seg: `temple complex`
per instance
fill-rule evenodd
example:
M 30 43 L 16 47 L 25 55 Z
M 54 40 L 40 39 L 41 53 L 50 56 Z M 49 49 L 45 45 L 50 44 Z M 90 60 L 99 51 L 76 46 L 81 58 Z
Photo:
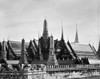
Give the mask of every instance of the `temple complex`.
M 21 64 L 22 61 L 24 61 L 31 64 L 32 63 L 37 63 L 35 62 L 40 63 L 47 64 L 47 61 L 51 59 L 52 59 L 51 56 L 56 60 L 53 61 L 57 61 L 59 65 L 60 64 L 77 64 L 81 63 L 79 64 L 83 63 L 81 62 L 81 58 L 95 59 L 99 59 L 98 58 L 96 54 L 96 51 L 93 45 L 92 47 L 91 44 L 86 44 L 88 45 L 82 44 L 79 43 L 79 38 L 78 34 L 77 25 L 76 26 L 76 30 L 75 41 L 73 42 L 65 42 L 63 32 L 63 27 L 62 29 L 61 38 L 62 39 L 58 40 L 59 39 L 53 40 L 53 36 L 49 36 L 48 33 L 48 24 L 46 19 L 45 18 L 43 25 L 43 33 L 41 37 L 40 36 L 38 40 L 34 39 L 29 41 L 31 42 L 25 42 L 24 38 L 23 40 L 22 38 L 22 44 L 21 46 L 21 42 L 16 41 L 12 41 L 8 40 L 7 42 L 4 41 L 0 43 L 1 48 L 0 51 L 1 49 L 0 55 L 1 53 L 1 59 L 8 60 L 8 61 L 11 60 L 19 60 Z
M 76 30 L 75 41 L 71 43 L 69 39 L 67 42 L 65 42 L 63 28 L 62 29 L 61 36 L 60 40 L 56 39 L 56 40 L 53 39 L 53 35 L 49 36 L 48 31 L 48 24 L 46 19 L 45 18 L 43 25 L 43 32 L 42 36 L 37 39 L 30 40 L 29 42 L 25 42 L 25 38 L 24 40 L 23 38 L 21 42 L 17 41 L 10 41 L 12 40 L 4 41 L 0 42 L 0 71 L 3 73 L 0 73 L 0 78 L 7 79 L 12 79 L 10 78 L 17 79 L 32 79 L 37 77 L 37 73 L 40 77 L 40 79 L 44 77 L 46 78 L 45 74 L 48 75 L 45 73 L 51 74 L 49 73 L 60 72 L 65 72 L 80 71 L 84 72 L 84 68 L 85 70 L 85 72 L 89 70 L 93 70 L 93 71 L 100 67 L 98 64 L 100 64 L 100 63 L 99 63 L 93 64 L 94 61 L 98 61 L 100 62 L 99 57 L 100 59 L 100 43 L 99 41 L 98 51 L 95 50 L 94 46 L 93 46 L 90 44 L 84 45 L 86 44 L 80 44 L 79 39 L 77 25 L 76 26 Z M 91 62 L 90 60 L 92 60 L 92 64 Z
M 23 40 L 22 38 L 22 42 L 17 41 L 13 41 L 9 40 L 7 42 L 5 41 L 1 42 L 0 45 L 1 49 L 0 47 L 1 53 L 0 51 L 1 57 L 0 59 L 5 61 L 6 63 L 11 61 L 13 61 L 11 62 L 16 61 L 17 65 L 19 60 L 19 64 L 26 64 L 24 63 L 31 64 L 43 64 L 47 65 L 49 64 L 50 66 L 50 62 L 52 62 L 51 64 L 59 65 L 74 64 L 89 64 L 89 61 L 87 60 L 94 59 L 98 59 L 98 57 L 96 53 L 97 53 L 94 47 L 90 44 L 84 45 L 86 44 L 81 44 L 79 43 L 79 39 L 77 25 L 76 26 L 76 31 L 75 40 L 74 42 L 70 42 L 69 40 L 66 42 L 65 42 L 63 33 L 63 29 L 62 27 L 61 31 L 62 29 L 61 38 L 59 41 L 58 39 L 54 40 L 52 35 L 50 36 L 49 37 L 48 30 L 48 24 L 46 19 L 45 18 L 43 25 L 43 32 L 42 36 L 37 39 L 39 40 L 34 39 L 29 42 L 25 42 L 24 38 Z M 81 61 L 85 60 L 88 62 L 83 62 Z M 99 50 L 98 51 L 99 53 Z

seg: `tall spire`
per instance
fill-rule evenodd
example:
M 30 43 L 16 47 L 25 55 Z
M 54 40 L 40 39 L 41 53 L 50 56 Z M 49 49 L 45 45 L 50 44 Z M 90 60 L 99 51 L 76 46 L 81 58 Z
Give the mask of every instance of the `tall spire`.
M 75 39 L 75 43 L 79 43 L 78 35 L 77 24 L 76 25 L 76 34 Z
M 62 31 L 61 40 L 64 40 L 63 32 L 63 28 L 62 26 Z
M 49 57 L 47 63 L 47 65 L 58 65 L 58 60 L 57 62 L 56 56 L 54 52 L 54 42 L 52 34 L 50 37 L 50 44 Z
M 64 40 L 63 31 L 63 22 L 62 20 L 61 27 L 62 32 L 61 36 L 61 40 Z
M 21 56 L 19 62 L 19 64 L 28 64 L 28 63 L 25 51 L 25 41 L 26 40 L 22 39 L 21 50 Z
M 45 18 L 44 23 L 43 27 L 44 25 L 43 30 L 43 38 L 44 40 L 48 39 L 48 33 L 47 22 Z
M 2 44 L 2 59 L 8 60 L 7 59 L 7 54 L 6 50 L 5 41 L 3 41 Z

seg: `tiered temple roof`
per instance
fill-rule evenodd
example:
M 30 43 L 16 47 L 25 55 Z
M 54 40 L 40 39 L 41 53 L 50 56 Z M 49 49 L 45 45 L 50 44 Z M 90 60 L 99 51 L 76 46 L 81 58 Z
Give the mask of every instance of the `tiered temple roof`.
M 86 44 L 73 43 L 71 43 L 71 45 L 74 50 L 80 58 L 85 57 L 89 58 L 90 59 L 97 59 L 96 55 L 96 51 L 94 49 L 93 51 L 93 46 L 89 45 L 91 44 L 84 45 Z
M 20 56 L 21 54 L 21 42 L 19 41 L 13 41 L 9 40 L 9 42 L 11 46 L 12 49 L 17 56 Z M 25 48 L 27 48 L 29 44 L 29 42 L 25 42 Z

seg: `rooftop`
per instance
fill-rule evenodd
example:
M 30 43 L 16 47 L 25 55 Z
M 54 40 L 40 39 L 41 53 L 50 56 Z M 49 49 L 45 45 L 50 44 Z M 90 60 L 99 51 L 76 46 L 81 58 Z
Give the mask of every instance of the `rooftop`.
M 85 44 L 73 43 L 72 41 L 71 45 L 72 47 L 79 57 L 87 57 L 91 59 L 94 58 L 92 59 L 97 59 L 95 51 L 94 51 L 92 46 L 89 44 Z

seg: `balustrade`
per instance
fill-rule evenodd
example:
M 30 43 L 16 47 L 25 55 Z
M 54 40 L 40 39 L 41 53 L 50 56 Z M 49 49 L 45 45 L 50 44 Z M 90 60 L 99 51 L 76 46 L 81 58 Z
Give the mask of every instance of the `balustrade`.
M 77 68 L 77 70 L 81 69 L 79 70 L 83 69 L 84 71 L 84 67 L 86 69 L 100 69 L 100 65 L 98 64 L 94 65 L 47 65 L 46 67 L 47 71 L 54 71 L 54 72 L 66 69 L 71 70 L 76 70 Z M 0 79 L 3 79 L 1 78 L 6 79 L 18 79 L 22 78 L 23 79 L 27 79 L 28 74 L 29 75 L 33 75 L 32 73 L 34 72 L 28 71 L 24 72 L 26 71 L 14 71 L 16 72 L 12 71 L 1 71 L 0 75 Z M 42 72 L 40 67 L 39 70 L 36 70 Z M 2 65 L 0 69 L 2 70 Z M 33 68 L 33 70 L 34 70 L 34 69 Z M 29 73 L 30 73 L 31 74 L 29 74 Z

